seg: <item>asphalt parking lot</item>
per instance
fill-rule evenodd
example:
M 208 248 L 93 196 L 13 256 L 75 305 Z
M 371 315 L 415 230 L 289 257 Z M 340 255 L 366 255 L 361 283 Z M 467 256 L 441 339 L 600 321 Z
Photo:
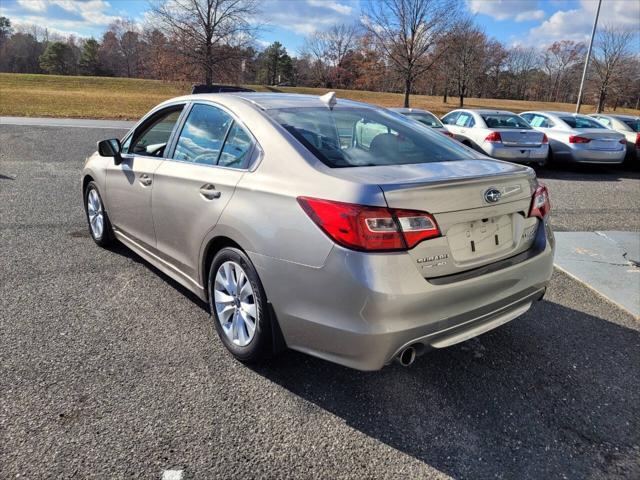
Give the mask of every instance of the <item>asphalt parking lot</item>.
M 640 478 L 640 322 L 565 274 L 556 271 L 546 298 L 518 320 L 471 341 L 421 357 L 410 369 L 392 365 L 378 372 L 361 373 L 290 351 L 263 367 L 249 368 L 231 359 L 217 339 L 205 304 L 124 248 L 102 251 L 89 238 L 82 209 L 79 174 L 84 158 L 100 139 L 122 135 L 122 130 L 0 125 L 0 478 L 161 478 L 164 470 L 182 470 L 185 478 L 545 478 Z M 565 231 L 621 230 L 640 231 L 640 173 L 616 169 L 547 169 L 540 174 L 551 190 L 554 228 Z

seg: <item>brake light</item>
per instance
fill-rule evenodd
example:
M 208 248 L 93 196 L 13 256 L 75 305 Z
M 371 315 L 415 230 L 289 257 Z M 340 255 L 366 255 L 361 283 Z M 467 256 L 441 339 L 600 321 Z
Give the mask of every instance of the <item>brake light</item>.
M 378 207 L 355 204 L 305 197 L 298 197 L 298 202 L 310 218 L 335 242 L 350 249 L 365 251 L 379 251 L 404 250 L 412 248 L 423 240 L 439 236 L 440 232 L 434 217 L 426 212 Z
M 491 132 L 485 139 L 486 143 L 487 142 L 497 143 L 502 142 L 501 134 L 498 132 Z
M 569 138 L 569 143 L 580 144 L 585 144 L 590 142 L 592 140 L 589 138 L 575 135 L 571 135 Z
M 636 139 L 635 143 L 636 147 L 640 148 L 640 133 L 637 133 L 636 135 Z
M 548 190 L 546 186 L 542 184 L 540 184 L 535 191 L 533 195 L 529 215 L 529 217 L 537 217 L 543 219 L 550 213 L 551 207 Z
M 543 133 L 542 142 L 542 144 L 548 144 L 549 142 L 547 135 Z

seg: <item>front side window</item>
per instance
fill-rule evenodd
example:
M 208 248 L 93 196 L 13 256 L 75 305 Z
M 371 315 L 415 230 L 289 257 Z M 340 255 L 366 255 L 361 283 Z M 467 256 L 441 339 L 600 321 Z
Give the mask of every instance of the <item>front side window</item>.
M 432 128 L 442 128 L 441 122 L 433 115 L 427 113 L 421 112 L 410 112 L 405 114 L 407 116 L 415 120 L 419 121 L 419 122 Z
M 529 129 L 531 128 L 526 121 L 517 115 L 513 114 L 484 114 L 482 117 L 488 128 L 522 129 Z
M 532 127 L 543 128 L 550 128 L 551 124 L 547 118 L 541 115 L 534 115 L 529 122 Z
M 175 125 L 178 120 L 184 106 L 170 108 L 159 113 L 138 128 L 131 138 L 126 141 L 123 149 L 124 153 L 132 153 L 138 155 L 146 156 L 163 157 L 168 142 Z
M 566 123 L 569 127 L 573 128 L 582 129 L 597 128 L 602 129 L 607 128 L 599 122 L 588 117 L 578 116 L 567 116 L 565 117 L 561 117 L 561 120 Z
M 233 122 L 232 117 L 220 109 L 209 105 L 195 104 L 192 108 L 179 136 L 173 157 L 176 160 L 208 165 L 216 165 L 221 152 L 224 141 Z
M 267 112 L 285 129 L 321 161 L 330 167 L 348 167 L 411 164 L 474 159 L 475 157 L 459 144 L 448 139 L 442 135 L 411 120 L 385 110 L 353 107 L 337 107 L 332 110 L 325 107 L 312 108 L 291 108 L 271 110 Z
M 458 117 L 455 122 L 456 127 L 457 126 L 464 127 L 468 126 L 468 124 L 471 118 L 472 118 L 470 114 L 462 112 Z

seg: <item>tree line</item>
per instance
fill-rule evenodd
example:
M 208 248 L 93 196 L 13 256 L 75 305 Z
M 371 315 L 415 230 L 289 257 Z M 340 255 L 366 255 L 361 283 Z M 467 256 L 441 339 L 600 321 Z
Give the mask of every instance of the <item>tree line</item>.
M 278 41 L 261 49 L 256 46 L 261 26 L 250 19 L 258 17 L 260 5 L 256 0 L 156 0 L 151 6 L 150 21 L 143 25 L 127 20 L 119 20 L 110 25 L 100 39 L 55 35 L 40 27 L 14 28 L 8 18 L 0 16 L 0 72 L 130 77 L 193 82 L 305 86 L 405 93 L 405 106 L 410 104 L 410 94 L 442 95 L 445 104 L 453 97 L 461 107 L 467 97 L 501 98 L 555 102 L 575 102 L 586 53 L 586 44 L 569 40 L 557 41 L 544 48 L 533 46 L 507 46 L 486 34 L 473 18 L 461 11 L 460 2 L 453 0 L 369 0 L 362 3 L 362 17 L 350 24 L 340 24 L 309 35 L 298 55 L 292 57 Z M 640 100 L 640 58 L 632 48 L 634 35 L 607 25 L 598 31 L 588 75 L 588 83 L 583 101 L 596 104 L 598 111 L 621 106 L 637 108 Z

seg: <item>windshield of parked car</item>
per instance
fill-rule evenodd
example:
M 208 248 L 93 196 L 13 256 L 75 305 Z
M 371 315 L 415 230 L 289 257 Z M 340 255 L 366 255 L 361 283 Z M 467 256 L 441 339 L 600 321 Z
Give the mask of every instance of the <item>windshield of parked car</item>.
M 588 117 L 576 116 L 567 116 L 565 117 L 560 117 L 562 121 L 563 121 L 572 128 L 583 129 L 588 129 L 592 128 L 605 129 L 606 127 L 599 122 Z
M 404 115 L 432 128 L 443 128 L 442 124 L 434 115 L 424 112 L 408 112 L 403 114 Z
M 526 121 L 517 115 L 513 114 L 482 114 L 481 116 L 485 122 L 488 128 L 497 128 L 529 129 L 531 128 Z
M 640 132 L 640 119 L 630 119 L 628 120 L 623 120 L 623 121 L 632 131 L 636 132 Z
M 332 110 L 325 107 L 313 108 L 290 108 L 267 111 L 271 116 L 321 161 L 330 167 L 349 167 L 412 164 L 462 160 L 466 160 L 475 158 L 466 148 L 429 128 L 395 113 L 380 109 L 337 107 Z

